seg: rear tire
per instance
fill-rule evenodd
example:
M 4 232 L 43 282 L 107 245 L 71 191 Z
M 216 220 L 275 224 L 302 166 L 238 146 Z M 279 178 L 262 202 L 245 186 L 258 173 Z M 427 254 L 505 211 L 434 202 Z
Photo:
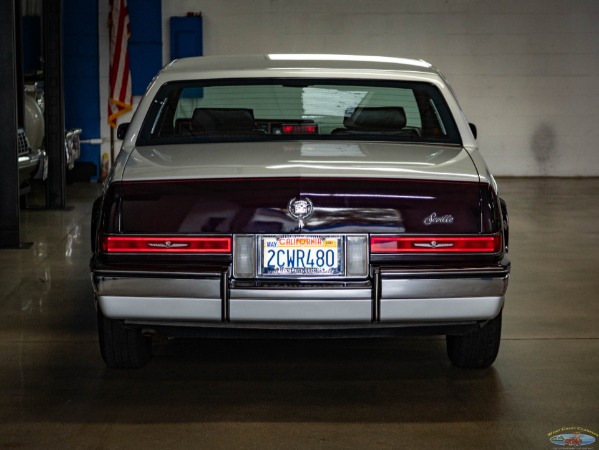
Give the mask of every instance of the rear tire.
M 150 361 L 152 357 L 152 338 L 143 336 L 140 328 L 129 328 L 119 321 L 105 317 L 98 307 L 98 327 L 99 341 L 102 357 L 109 368 L 138 368 L 142 367 Z
M 499 349 L 501 336 L 502 316 L 501 311 L 498 316 L 485 323 L 482 327 L 471 333 L 464 335 L 446 335 L 447 351 L 449 358 L 454 365 L 460 368 L 469 368 L 482 369 L 490 367 L 496 359 Z

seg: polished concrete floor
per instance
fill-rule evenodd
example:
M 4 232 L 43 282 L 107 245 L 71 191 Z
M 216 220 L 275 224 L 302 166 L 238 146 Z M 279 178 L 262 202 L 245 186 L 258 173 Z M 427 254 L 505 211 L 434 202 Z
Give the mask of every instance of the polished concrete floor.
M 233 340 L 159 341 L 154 360 L 142 370 L 122 371 L 106 369 L 99 353 L 91 286 L 88 278 L 90 204 L 100 188 L 94 184 L 69 185 L 66 211 L 27 210 L 22 212 L 22 240 L 34 243 L 28 250 L 0 250 L 0 448 L 52 449 L 223 448 L 246 449 L 550 449 L 549 433 L 573 426 L 599 434 L 599 179 L 502 179 L 499 184 L 510 209 L 512 274 L 504 316 L 504 335 L 498 360 L 489 371 L 471 371 L 452 368 L 446 359 L 443 339 L 435 337 L 388 340 L 313 341 L 237 341 Z M 599 441 L 585 448 L 599 448 Z

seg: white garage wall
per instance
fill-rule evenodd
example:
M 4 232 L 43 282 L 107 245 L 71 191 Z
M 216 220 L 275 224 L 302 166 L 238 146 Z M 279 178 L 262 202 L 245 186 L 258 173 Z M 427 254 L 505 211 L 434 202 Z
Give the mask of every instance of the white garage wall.
M 467 117 L 478 125 L 481 150 L 495 174 L 519 176 L 599 176 L 599 95 L 596 88 L 599 84 L 599 1 L 589 0 L 298 0 L 163 0 L 163 56 L 165 64 L 169 58 L 169 17 L 201 10 L 204 20 L 204 55 L 273 52 L 307 52 L 373 54 L 422 58 L 439 67 L 449 80 L 461 101 Z

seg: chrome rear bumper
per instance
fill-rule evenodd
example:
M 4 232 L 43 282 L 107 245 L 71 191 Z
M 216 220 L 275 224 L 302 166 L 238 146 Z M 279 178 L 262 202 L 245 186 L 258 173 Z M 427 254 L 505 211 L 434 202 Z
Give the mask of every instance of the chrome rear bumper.
M 232 286 L 227 272 L 201 273 L 176 273 L 165 277 L 164 273 L 101 271 L 92 273 L 92 279 L 99 306 L 106 317 L 139 323 L 220 323 L 224 326 L 234 323 L 320 323 L 387 324 L 432 323 L 464 321 L 482 321 L 494 318 L 502 309 L 509 278 L 509 261 L 504 266 L 489 268 L 466 268 L 443 270 L 405 270 L 378 268 L 374 270 L 372 279 L 360 285 L 342 286 L 329 285 L 293 286 Z

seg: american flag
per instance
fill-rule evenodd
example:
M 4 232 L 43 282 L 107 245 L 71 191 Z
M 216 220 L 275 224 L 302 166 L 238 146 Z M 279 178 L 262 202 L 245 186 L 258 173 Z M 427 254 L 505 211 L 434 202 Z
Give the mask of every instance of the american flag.
M 131 76 L 130 71 L 129 60 L 128 41 L 130 33 L 129 17 L 128 13 L 127 0 L 110 0 L 109 26 L 110 30 L 110 67 L 109 84 L 108 121 L 111 127 L 116 127 L 116 121 L 118 117 L 132 109 Z

